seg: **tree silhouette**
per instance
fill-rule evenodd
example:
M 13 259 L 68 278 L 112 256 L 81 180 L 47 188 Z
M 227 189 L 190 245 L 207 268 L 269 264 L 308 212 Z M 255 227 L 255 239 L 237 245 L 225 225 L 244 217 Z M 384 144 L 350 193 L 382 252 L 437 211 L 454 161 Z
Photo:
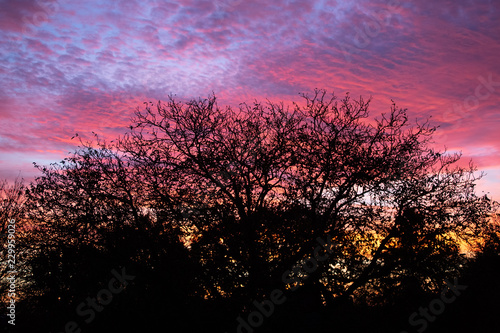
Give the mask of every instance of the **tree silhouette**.
M 218 107 L 215 96 L 183 103 L 170 96 L 167 103 L 147 104 L 136 112 L 130 132 L 113 142 L 86 142 L 70 157 L 57 164 L 39 168 L 43 174 L 28 188 L 27 212 L 34 226 L 31 249 L 32 292 L 43 297 L 40 304 L 50 304 L 49 311 L 73 306 L 106 283 L 112 264 L 127 267 L 137 276 L 137 289 L 129 288 L 123 298 L 136 303 L 152 327 L 162 327 L 162 314 L 180 323 L 204 310 L 203 321 L 234 330 L 237 324 L 235 317 L 253 311 L 253 301 L 268 299 L 275 288 L 284 290 L 289 302 L 284 308 L 311 309 L 304 317 L 315 322 L 321 309 L 342 304 L 394 305 L 411 294 L 435 292 L 444 286 L 444 279 L 456 276 L 465 262 L 459 254 L 459 240 L 474 240 L 487 228 L 492 202 L 473 193 L 476 168 L 456 166 L 460 156 L 436 151 L 429 145 L 435 128 L 426 121 L 409 124 L 406 111 L 393 104 L 389 113 L 371 119 L 368 113 L 369 101 L 351 99 L 349 95 L 339 101 L 318 89 L 312 96 L 302 95 L 303 101 L 287 107 L 280 103 L 241 104 L 238 109 Z M 304 272 L 304 260 L 311 256 L 318 245 L 318 237 L 335 244 L 328 259 L 310 272 Z M 276 310 L 276 317 L 270 320 L 270 327 L 280 320 L 290 319 L 289 314 Z M 129 303 L 114 307 L 115 314 L 132 311 Z M 127 321 L 125 327 L 143 327 L 144 321 Z M 110 324 L 99 319 L 100 328 Z
M 6 181 L 0 181 L 0 240 L 1 248 L 0 246 L 1 257 L 4 258 L 0 264 L 0 281 L 4 281 L 8 277 L 12 275 L 7 272 L 16 270 L 24 271 L 24 266 L 20 265 L 25 254 L 20 246 L 22 239 L 21 237 L 25 227 L 23 219 L 24 212 L 23 208 L 24 198 L 24 191 L 25 187 L 22 180 L 16 179 L 12 186 Z M 0 287 L 0 295 L 4 296 L 9 288 L 10 283 L 2 283 Z M 17 262 L 15 257 L 8 257 L 9 252 L 8 241 L 10 239 L 15 251 L 13 255 L 17 256 Z M 10 220 L 15 220 L 14 229 L 8 227 Z M 14 270 L 8 267 L 13 261 L 16 266 Z M 9 238 L 9 230 L 14 237 Z

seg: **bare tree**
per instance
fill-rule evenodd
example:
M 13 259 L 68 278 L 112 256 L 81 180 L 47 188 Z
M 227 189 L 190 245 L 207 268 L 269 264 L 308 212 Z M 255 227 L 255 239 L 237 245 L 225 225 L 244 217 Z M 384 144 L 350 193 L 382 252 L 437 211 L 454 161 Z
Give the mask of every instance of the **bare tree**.
M 369 101 L 353 101 L 348 95 L 340 101 L 333 97 L 327 99 L 325 91 L 316 91 L 313 97 L 303 95 L 305 101 L 290 108 L 274 103 L 243 105 L 237 110 L 218 108 L 215 96 L 182 105 L 171 98 L 167 104 L 147 105 L 144 112 L 137 112 L 135 131 L 128 142 L 128 151 L 145 146 L 154 151 L 168 153 L 168 164 L 182 184 L 181 188 L 186 195 L 171 200 L 184 202 L 186 207 L 197 208 L 201 219 L 195 213 L 190 220 L 198 235 L 196 246 L 202 262 L 213 260 L 214 272 L 205 284 L 218 287 L 209 294 L 236 292 L 240 285 L 249 292 L 248 297 L 260 296 L 270 291 L 268 282 L 280 283 L 281 273 L 311 253 L 316 237 L 328 235 L 346 247 L 333 260 L 344 263 L 342 268 L 326 266 L 316 272 L 317 280 L 322 277 L 330 295 L 349 297 L 360 288 L 380 283 L 383 276 L 414 275 L 411 256 L 418 248 L 419 261 L 429 265 L 419 270 L 417 284 L 425 290 L 438 288 L 444 277 L 460 265 L 459 260 L 448 261 L 450 256 L 458 257 L 457 239 L 467 239 L 478 235 L 478 231 L 485 226 L 490 202 L 474 195 L 475 167 L 463 168 L 455 166 L 460 156 L 436 151 L 430 147 L 431 136 L 436 129 L 426 121 L 410 125 L 405 111 L 393 104 L 389 112 L 376 119 L 368 118 Z M 226 212 L 227 216 L 207 216 L 199 207 Z M 426 282 L 433 271 L 432 283 Z M 429 258 L 438 261 L 430 266 Z

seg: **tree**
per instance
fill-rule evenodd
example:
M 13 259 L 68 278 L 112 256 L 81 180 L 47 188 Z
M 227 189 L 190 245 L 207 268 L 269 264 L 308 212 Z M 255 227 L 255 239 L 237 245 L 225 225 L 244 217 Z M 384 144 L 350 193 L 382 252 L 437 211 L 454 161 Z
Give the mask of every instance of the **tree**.
M 93 148 L 86 142 L 72 156 L 48 167 L 37 166 L 43 174 L 31 185 L 26 194 L 28 217 L 34 224 L 31 239 L 29 264 L 33 282 L 29 289 L 33 297 L 29 302 L 41 309 L 37 314 L 53 329 L 63 329 L 66 322 L 75 319 L 75 311 L 80 303 L 107 286 L 112 269 L 119 270 L 123 266 L 130 275 L 137 276 L 135 289 L 127 292 L 127 301 L 113 302 L 107 316 L 98 317 L 93 323 L 93 331 L 105 331 L 109 324 L 117 329 L 116 318 L 130 312 L 130 320 L 135 317 L 132 313 L 135 307 L 139 307 L 144 319 L 154 326 L 158 318 L 147 319 L 153 312 L 148 310 L 152 306 L 171 309 L 173 320 L 181 320 L 175 315 L 187 296 L 191 279 L 185 272 L 195 272 L 197 268 L 190 264 L 189 255 L 180 238 L 180 231 L 160 214 L 148 208 L 149 194 L 144 192 L 138 165 L 127 155 L 112 149 L 101 141 L 98 148 Z M 119 324 L 128 329 L 140 324 L 137 321 L 128 322 L 122 319 Z M 87 324 L 79 317 L 81 326 Z
M 358 249 L 350 249 L 345 259 L 352 262 L 351 285 L 337 293 L 347 296 L 367 282 L 385 254 L 395 241 L 404 241 L 409 248 L 417 232 L 429 239 L 422 246 L 437 246 L 439 242 L 429 243 L 433 239 L 449 240 L 452 231 L 458 237 L 474 236 L 485 223 L 488 201 L 474 195 L 475 167 L 464 168 L 454 167 L 460 156 L 437 152 L 428 145 L 435 129 L 426 122 L 410 126 L 405 111 L 392 106 L 390 113 L 371 123 L 368 117 L 368 102 L 351 100 L 347 95 L 339 104 L 334 97 L 327 99 L 325 91 L 317 91 L 313 97 L 304 96 L 306 105 L 295 104 L 292 110 L 275 103 L 244 105 L 237 111 L 219 109 L 213 96 L 206 100 L 193 101 L 184 106 L 171 99 L 167 105 L 158 104 L 155 112 L 149 105 L 144 113 L 138 112 L 135 127 L 138 131 L 128 147 L 147 146 L 157 151 L 165 151 L 165 147 L 172 149 L 173 163 L 181 178 L 189 181 L 185 189 L 189 194 L 186 204 L 191 207 L 214 207 L 219 204 L 230 208 L 234 222 L 217 225 L 217 220 L 199 219 L 194 225 L 208 241 L 205 246 L 213 248 L 215 239 L 209 237 L 210 229 L 222 238 L 224 246 L 219 247 L 219 251 L 227 251 L 227 260 L 236 260 L 248 275 L 248 284 L 254 283 L 252 277 L 263 276 L 262 268 L 271 263 L 270 270 L 275 266 L 269 252 L 271 248 L 276 260 L 290 266 L 309 252 L 316 237 L 329 234 L 348 248 L 354 237 L 375 233 L 382 241 L 361 241 Z M 371 245 L 372 256 L 361 255 L 362 261 L 370 260 L 370 266 L 352 260 Z M 293 220 L 269 223 L 265 220 L 282 219 L 284 213 L 295 211 Z M 238 231 L 240 245 L 230 243 L 235 231 Z M 335 274 L 331 271 L 325 275 L 335 279 Z M 300 239 L 295 238 L 294 232 L 300 232 Z M 258 290 L 251 290 L 253 295 L 259 295 Z M 219 229 L 233 228 L 225 232 Z
M 286 107 L 280 102 L 241 104 L 238 109 L 218 107 L 215 96 L 183 103 L 170 96 L 166 104 L 147 103 L 143 110 L 138 109 L 130 132 L 113 143 L 87 143 L 71 157 L 42 171 L 43 175 L 29 189 L 31 218 L 37 222 L 39 232 L 49 233 L 54 251 L 76 243 L 114 260 L 134 265 L 138 271 L 145 270 L 154 275 L 158 265 L 175 262 L 180 267 L 171 278 L 185 290 L 175 299 L 226 304 L 235 313 L 251 311 L 252 301 L 266 299 L 275 287 L 289 291 L 295 286 L 316 292 L 316 303 L 329 305 L 350 300 L 372 304 L 391 303 L 410 290 L 436 291 L 444 284 L 443 279 L 454 275 L 462 264 L 458 251 L 458 241 L 472 239 L 488 226 L 487 218 L 492 202 L 474 194 L 475 168 L 455 166 L 460 156 L 434 150 L 430 145 L 435 129 L 427 121 L 410 124 L 405 110 L 392 105 L 389 113 L 374 119 L 368 115 L 369 100 L 352 100 L 348 94 L 340 101 L 318 89 L 313 96 L 303 95 L 303 102 Z M 303 261 L 314 253 L 318 237 L 328 238 L 338 245 L 327 261 L 308 274 L 302 270 Z M 42 274 L 34 279 L 47 283 L 52 278 Z M 70 285 L 58 284 L 72 298 Z M 298 281 L 292 284 L 283 282 L 286 271 L 291 271 L 288 281 Z M 179 257 L 167 255 L 172 251 L 186 260 L 179 264 Z M 162 288 L 159 279 L 150 288 Z M 71 268 L 63 279 L 70 281 Z
M 10 284 L 6 279 L 13 276 L 18 280 L 18 274 L 22 276 L 27 273 L 26 268 L 23 264 L 24 260 L 27 255 L 24 245 L 25 240 L 24 238 L 29 227 L 24 217 L 25 210 L 24 206 L 25 198 L 24 194 L 25 190 L 24 180 L 16 179 L 13 184 L 9 184 L 8 180 L 0 181 L 0 247 L 0 254 L 3 259 L 0 263 L 0 281 L 4 282 L 0 285 L 0 295 L 2 299 L 6 299 Z M 16 293 L 16 298 L 24 293 L 22 288 L 17 288 Z M 12 274 L 8 271 L 17 271 L 17 274 Z M 14 269 L 9 266 L 14 264 Z

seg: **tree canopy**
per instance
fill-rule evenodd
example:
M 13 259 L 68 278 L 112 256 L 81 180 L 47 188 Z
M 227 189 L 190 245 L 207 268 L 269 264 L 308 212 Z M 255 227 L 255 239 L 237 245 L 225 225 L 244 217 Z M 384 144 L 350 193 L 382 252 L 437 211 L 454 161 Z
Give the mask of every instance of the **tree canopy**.
M 254 300 L 269 299 L 273 290 L 282 289 L 290 300 L 286 306 L 294 310 L 305 302 L 313 309 L 346 304 L 385 306 L 400 304 L 402 299 L 440 292 L 446 284 L 444 280 L 456 277 L 467 261 L 460 251 L 461 244 L 479 242 L 486 233 L 493 237 L 491 218 L 496 203 L 474 192 L 475 183 L 481 176 L 473 165 L 463 167 L 457 164 L 461 156 L 432 148 L 432 134 L 438 129 L 426 120 L 410 122 L 406 110 L 392 104 L 388 112 L 375 117 L 368 116 L 369 100 L 354 100 L 348 95 L 341 99 L 317 89 L 312 95 L 303 94 L 300 102 L 288 106 L 273 102 L 242 104 L 237 108 L 219 107 L 215 95 L 183 103 L 170 96 L 166 103 L 145 103 L 145 108 L 137 109 L 129 133 L 111 142 L 98 139 L 84 143 L 68 158 L 49 166 L 37 166 L 43 174 L 27 188 L 23 219 L 32 229 L 25 249 L 31 254 L 25 264 L 29 275 L 27 286 L 34 297 L 31 303 L 45 305 L 48 311 L 60 310 L 54 320 L 62 331 L 67 320 L 76 320 L 74 308 L 90 294 L 95 294 L 109 279 L 110 269 L 124 267 L 138 278 L 110 305 L 110 309 L 93 323 L 95 330 L 111 327 L 112 319 L 137 310 L 147 319 L 120 319 L 123 327 L 140 329 L 146 320 L 151 327 L 162 327 L 162 313 L 167 313 L 169 321 L 186 325 L 192 317 L 201 316 L 203 324 L 234 331 L 238 323 L 235 318 L 252 312 Z M 318 245 L 318 239 L 324 239 L 335 245 L 326 261 L 319 263 L 313 272 L 306 272 L 304 264 Z M 270 327 L 287 314 L 277 314 Z

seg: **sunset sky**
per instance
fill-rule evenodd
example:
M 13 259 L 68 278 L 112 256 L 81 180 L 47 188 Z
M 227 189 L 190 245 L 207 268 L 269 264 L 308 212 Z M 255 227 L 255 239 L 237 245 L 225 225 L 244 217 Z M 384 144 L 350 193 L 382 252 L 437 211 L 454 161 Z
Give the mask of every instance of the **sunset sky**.
M 59 161 L 79 144 L 73 135 L 88 136 L 93 131 L 107 138 L 115 138 L 126 130 L 135 109 L 145 101 L 165 100 L 170 93 L 183 99 L 206 97 L 213 91 L 219 99 L 219 105 L 236 105 L 256 99 L 288 102 L 300 99 L 298 92 L 310 93 L 316 88 L 323 88 L 341 97 L 348 91 L 354 97 L 372 97 L 371 115 L 389 111 L 392 98 L 401 108 L 408 108 L 411 119 L 423 120 L 430 116 L 433 124 L 441 126 L 435 136 L 435 146 L 461 152 L 466 163 L 471 159 L 487 174 L 478 186 L 478 193 L 487 192 L 496 200 L 500 200 L 500 0 L 458 1 L 432 0 L 418 1 L 286 1 L 219 0 L 139 1 L 0 0 L 0 179 L 12 180 L 19 175 L 30 181 L 38 173 L 31 163 L 46 164 Z

